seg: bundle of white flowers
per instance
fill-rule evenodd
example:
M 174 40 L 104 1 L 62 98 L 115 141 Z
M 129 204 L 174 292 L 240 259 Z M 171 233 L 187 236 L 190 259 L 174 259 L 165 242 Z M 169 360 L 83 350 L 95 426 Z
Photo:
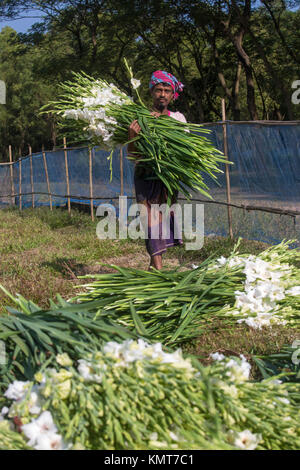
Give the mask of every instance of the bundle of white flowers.
M 37 450 L 63 450 L 68 449 L 71 445 L 66 445 L 63 440 L 62 436 L 58 433 L 58 429 L 54 423 L 52 415 L 49 411 L 42 411 L 41 404 L 45 401 L 42 392 L 43 388 L 42 384 L 34 384 L 27 381 L 25 382 L 15 380 L 8 388 L 4 395 L 8 400 L 13 400 L 13 404 L 9 407 L 3 407 L 1 413 L 3 418 L 5 417 L 13 419 L 22 433 L 24 437 L 28 439 L 27 446 Z M 17 422 L 14 420 L 17 416 Z
M 228 369 L 225 373 L 229 378 L 232 382 L 240 383 L 249 380 L 251 368 L 251 365 L 243 355 L 240 355 L 240 359 L 234 358 L 226 359 L 225 355 L 218 353 L 209 354 L 211 358 L 216 361 L 221 361 L 225 364 L 225 368 Z
M 74 362 L 65 353 L 57 356 L 58 370 L 45 367 L 35 374 L 35 380 L 31 382 L 12 382 L 5 393 L 6 404 L 2 409 L 2 421 L 5 427 L 9 422 L 16 432 L 20 432 L 25 446 L 38 450 L 81 449 L 236 449 L 298 448 L 300 443 L 299 426 L 299 411 L 295 402 L 295 384 L 274 384 L 274 380 L 255 383 L 249 381 L 250 365 L 243 356 L 239 358 L 225 358 L 219 354 L 214 354 L 215 364 L 205 367 L 184 358 L 180 350 L 173 353 L 164 352 L 160 343 L 151 345 L 141 339 L 137 341 L 128 341 L 118 344 L 112 341 L 105 344 L 101 351 L 96 351 Z
M 293 319 L 297 313 L 292 309 L 292 305 L 300 304 L 300 275 L 299 270 L 285 261 L 297 255 L 291 252 L 288 257 L 286 252 L 288 247 L 288 243 L 282 242 L 282 243 L 258 256 L 232 256 L 227 259 L 223 256 L 219 258 L 211 265 L 210 269 L 214 269 L 223 268 L 231 270 L 240 270 L 245 274 L 244 289 L 235 291 L 235 303 L 233 307 L 228 310 L 228 314 L 238 317 L 237 323 L 245 323 L 249 326 L 255 329 L 260 329 L 264 326 L 269 326 L 273 324 L 287 324 L 288 320 L 291 324 Z
M 73 121 L 77 121 L 77 124 L 73 123 L 78 129 L 78 124 L 82 126 L 82 130 L 91 141 L 99 145 L 103 148 L 111 150 L 117 143 L 112 140 L 118 124 L 117 120 L 109 114 L 109 106 L 121 107 L 126 104 L 131 104 L 132 100 L 112 83 L 108 83 L 103 80 L 91 80 L 85 75 L 74 74 L 77 79 L 76 85 L 65 84 L 64 89 L 69 91 L 73 96 L 70 102 L 74 107 L 61 110 L 61 114 L 62 118 L 69 119 Z

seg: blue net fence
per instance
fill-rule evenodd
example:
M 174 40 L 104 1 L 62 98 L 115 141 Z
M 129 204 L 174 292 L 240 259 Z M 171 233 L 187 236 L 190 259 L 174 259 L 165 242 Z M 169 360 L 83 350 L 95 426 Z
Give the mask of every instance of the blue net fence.
M 230 205 L 228 198 L 228 186 L 225 175 L 225 165 L 219 167 L 224 171 L 218 177 L 217 183 L 208 176 L 203 174 L 204 179 L 214 200 L 209 200 L 197 192 L 193 193 L 192 203 L 204 205 L 204 226 L 206 235 L 229 236 L 228 207 L 231 212 L 233 236 L 271 243 L 277 243 L 284 239 L 297 239 L 300 244 L 300 122 L 241 122 L 227 121 L 222 122 L 203 124 L 204 128 L 210 130 L 208 137 L 217 149 L 224 151 L 224 130 L 226 126 L 228 157 L 233 164 L 229 166 L 230 196 Z M 43 206 L 67 206 L 68 200 L 72 203 L 87 204 L 95 207 L 105 202 L 112 204 L 118 209 L 118 196 L 123 195 L 128 197 L 128 206 L 135 201 L 134 182 L 134 164 L 126 156 L 126 148 L 115 150 L 112 161 L 112 180 L 110 181 L 109 153 L 97 148 L 90 150 L 86 147 L 62 149 L 37 153 L 20 159 L 12 164 L 0 164 L 0 208 L 16 205 L 20 208 Z M 180 203 L 184 204 L 184 198 L 179 195 Z

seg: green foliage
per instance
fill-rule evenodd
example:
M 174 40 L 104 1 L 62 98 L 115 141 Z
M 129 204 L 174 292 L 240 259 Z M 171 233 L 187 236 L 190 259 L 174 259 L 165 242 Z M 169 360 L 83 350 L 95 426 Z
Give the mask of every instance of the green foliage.
M 233 42 L 241 27 L 245 28 L 240 45 L 249 59 L 253 80 L 254 93 L 253 102 L 259 119 L 300 119 L 299 105 L 291 104 L 292 82 L 298 79 L 299 60 L 296 53 L 299 48 L 300 11 L 291 10 L 287 2 L 266 2 L 262 5 L 253 4 L 248 14 L 243 7 L 245 2 L 231 3 L 227 6 L 216 2 L 182 1 L 178 2 L 154 0 L 143 2 L 132 0 L 98 2 L 77 0 L 64 2 L 36 1 L 30 2 L 8 1 L 0 10 L 0 14 L 10 17 L 27 8 L 36 6 L 44 12 L 45 18 L 25 34 L 18 34 L 10 27 L 3 28 L 0 34 L 0 79 L 7 83 L 7 105 L 0 105 L 0 147 L 2 159 L 7 160 L 7 145 L 13 145 L 14 156 L 28 154 L 28 143 L 38 152 L 43 144 L 49 148 L 62 144 L 61 137 L 57 136 L 56 120 L 49 114 L 41 118 L 38 114 L 40 106 L 57 97 L 57 84 L 69 78 L 71 71 L 84 71 L 96 77 L 100 77 L 113 82 L 128 94 L 132 91 L 121 58 L 126 56 L 132 64 L 135 76 L 143 82 L 142 98 L 147 105 L 151 105 L 148 85 L 150 74 L 157 69 L 169 70 L 185 84 L 185 91 L 176 103 L 176 107 L 192 122 L 202 122 L 215 121 L 221 119 L 221 96 L 227 99 L 227 119 L 246 120 L 251 117 L 249 101 L 249 85 L 246 80 L 246 66 Z
M 272 354 L 261 356 L 253 356 L 253 359 L 257 366 L 263 378 L 266 378 L 281 374 L 281 380 L 287 382 L 296 382 L 300 383 L 300 376 L 299 353 L 299 341 L 295 341 L 295 345 L 286 345 L 278 352 Z
M 6 352 L 8 360 L 5 364 L 0 366 L 1 370 L 1 386 L 6 385 L 15 378 L 22 377 L 30 380 L 38 367 L 47 360 L 55 365 L 55 358 L 53 354 L 65 352 L 69 354 L 71 358 L 76 358 L 84 351 L 89 351 L 97 346 L 102 341 L 108 341 L 112 337 L 122 339 L 134 338 L 137 336 L 114 322 L 95 316 L 92 304 L 80 307 L 70 304 L 57 295 L 57 304 L 50 300 L 51 308 L 48 312 L 42 309 L 32 301 L 28 301 L 19 294 L 16 299 L 0 284 L 1 288 L 19 308 L 6 307 L 10 315 L 0 315 L 0 339 L 5 340 Z

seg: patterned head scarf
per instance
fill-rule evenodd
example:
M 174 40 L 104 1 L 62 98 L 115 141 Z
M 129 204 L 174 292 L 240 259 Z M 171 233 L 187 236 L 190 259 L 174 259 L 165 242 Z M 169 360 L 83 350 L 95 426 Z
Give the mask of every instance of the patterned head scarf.
M 174 100 L 178 98 L 179 94 L 183 89 L 184 85 L 176 79 L 176 77 L 169 73 L 164 71 L 159 70 L 154 72 L 153 73 L 150 80 L 149 86 L 150 90 L 155 86 L 160 83 L 165 83 L 170 84 L 172 88 L 174 93 Z

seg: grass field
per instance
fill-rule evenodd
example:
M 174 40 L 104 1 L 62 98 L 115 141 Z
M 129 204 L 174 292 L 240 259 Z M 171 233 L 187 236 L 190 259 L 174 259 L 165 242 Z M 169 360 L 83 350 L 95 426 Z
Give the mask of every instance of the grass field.
M 14 295 L 19 293 L 37 303 L 44 308 L 49 307 L 49 299 L 54 298 L 58 292 L 66 300 L 74 295 L 74 286 L 85 282 L 77 278 L 81 275 L 112 271 L 114 270 L 99 263 L 116 264 L 120 266 L 148 269 L 149 261 L 143 240 L 99 240 L 96 235 L 96 225 L 98 221 L 92 222 L 89 214 L 73 209 L 71 217 L 65 209 L 54 208 L 52 212 L 47 208 L 28 209 L 21 211 L 15 209 L 0 210 L 0 283 Z M 290 329 L 280 326 L 258 330 L 252 330 L 246 326 L 225 327 L 221 324 L 214 324 L 206 333 L 184 346 L 184 350 L 197 354 L 205 364 L 209 359 L 209 353 L 217 351 L 234 354 L 243 354 L 250 359 L 252 354 L 267 354 L 279 351 L 284 344 L 290 344 L 296 339 L 300 339 L 300 330 Z M 202 249 L 198 251 L 185 251 L 184 247 L 171 248 L 164 256 L 164 269 L 176 268 L 183 269 L 191 267 L 192 263 L 198 263 L 214 253 L 218 256 L 228 256 L 236 241 L 221 237 L 207 237 Z M 240 246 L 240 253 L 258 254 L 269 246 L 264 243 L 243 239 Z M 1 291 L 0 296 L 0 312 L 5 312 L 5 306 L 12 303 Z

